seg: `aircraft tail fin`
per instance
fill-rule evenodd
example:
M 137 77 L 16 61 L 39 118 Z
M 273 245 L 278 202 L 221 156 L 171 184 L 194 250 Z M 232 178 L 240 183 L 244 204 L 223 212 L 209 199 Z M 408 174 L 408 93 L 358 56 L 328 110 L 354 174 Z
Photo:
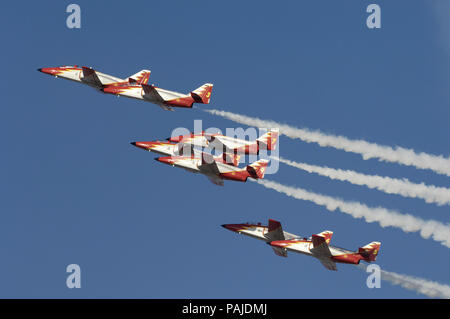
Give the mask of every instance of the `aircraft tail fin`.
M 195 102 L 198 103 L 209 104 L 212 92 L 213 84 L 209 83 L 207 83 L 191 92 L 190 93 Z
M 376 260 L 381 244 L 380 242 L 371 242 L 371 243 L 362 247 L 358 248 L 358 253 L 362 256 L 364 260 L 368 262 L 372 262 Z
M 247 166 L 246 169 L 250 176 L 251 177 L 255 179 L 263 179 L 269 161 L 264 159 L 261 159 Z
M 325 231 L 324 231 L 318 234 L 317 234 L 313 236 L 323 237 L 323 238 L 327 245 L 329 245 L 330 242 L 332 237 L 333 233 L 332 231 L 327 230 Z
M 272 150 L 276 149 L 279 132 L 278 129 L 271 129 L 256 140 L 258 144 L 258 149 Z
M 149 80 L 149 75 L 150 77 L 151 71 L 149 70 L 142 70 L 137 73 L 132 75 L 128 78 L 128 81 L 131 83 L 143 84 L 147 85 Z

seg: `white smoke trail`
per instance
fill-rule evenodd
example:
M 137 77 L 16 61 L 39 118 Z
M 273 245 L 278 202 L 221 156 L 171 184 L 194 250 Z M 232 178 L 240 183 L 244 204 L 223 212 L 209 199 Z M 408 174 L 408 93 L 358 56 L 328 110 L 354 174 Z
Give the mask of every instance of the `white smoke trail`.
M 381 270 L 381 279 L 389 282 L 394 285 L 398 285 L 406 289 L 414 291 L 425 295 L 432 298 L 441 298 L 450 299 L 450 286 L 433 281 L 428 280 L 420 278 L 392 272 Z M 365 271 L 366 271 L 367 265 L 361 264 L 357 267 Z
M 369 188 L 379 190 L 389 194 L 395 194 L 412 198 L 420 198 L 424 200 L 428 203 L 434 203 L 440 206 L 445 205 L 450 205 L 450 189 L 443 187 L 437 187 L 433 185 L 427 185 L 423 183 L 418 184 L 411 182 L 407 179 L 397 179 L 383 176 L 373 175 L 368 175 L 349 170 L 336 169 L 301 163 L 282 158 L 272 157 L 274 159 L 293 167 L 306 171 L 310 173 L 314 173 L 334 179 L 342 181 L 346 181 L 356 185 L 366 186 Z
M 299 139 L 308 143 L 316 143 L 323 147 L 333 147 L 337 149 L 359 154 L 366 160 L 373 158 L 377 158 L 381 161 L 391 162 L 415 167 L 421 169 L 430 169 L 437 173 L 450 176 L 450 158 L 439 155 L 433 155 L 422 152 L 417 154 L 414 150 L 400 147 L 393 148 L 389 146 L 380 145 L 362 140 L 352 140 L 345 137 L 327 134 L 321 132 L 317 130 L 302 129 L 268 120 L 264 120 L 224 111 L 212 109 L 201 109 L 204 111 L 214 115 L 220 116 L 241 124 L 252 126 L 268 128 L 275 127 L 279 128 L 280 133 L 294 139 Z
M 421 237 L 425 239 L 431 238 L 445 246 L 450 248 L 450 226 L 434 220 L 424 220 L 409 214 L 404 214 L 381 207 L 370 207 L 358 202 L 346 201 L 336 198 L 315 193 L 303 189 L 283 185 L 272 181 L 259 179 L 257 183 L 269 189 L 271 189 L 297 199 L 310 201 L 318 205 L 323 206 L 330 211 L 334 211 L 337 209 L 344 213 L 348 214 L 355 218 L 363 218 L 367 223 L 377 222 L 383 227 L 389 226 L 398 228 L 406 232 L 419 232 Z

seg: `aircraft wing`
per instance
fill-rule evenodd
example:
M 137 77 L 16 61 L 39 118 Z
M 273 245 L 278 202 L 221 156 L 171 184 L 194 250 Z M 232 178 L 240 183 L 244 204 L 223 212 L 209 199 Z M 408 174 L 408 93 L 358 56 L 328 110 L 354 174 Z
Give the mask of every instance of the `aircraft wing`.
M 274 241 L 285 240 L 285 238 L 283 230 L 280 222 L 269 218 L 268 231 L 265 235 L 265 237 L 271 241 Z
M 285 240 L 285 236 L 280 222 L 272 219 L 269 219 L 268 228 L 268 232 L 264 235 L 270 242 L 275 241 Z M 287 249 L 283 247 L 275 246 L 271 245 L 272 248 L 275 254 L 282 257 L 287 257 Z
M 157 104 L 163 109 L 168 111 L 172 111 L 174 110 L 170 107 L 164 104 Z
M 214 184 L 220 186 L 224 186 L 224 180 L 219 177 L 215 175 L 206 175 L 209 180 Z
M 246 143 L 239 143 L 238 140 L 234 140 L 230 138 L 224 137 L 226 136 L 222 136 L 218 135 L 220 136 L 214 136 L 214 138 L 213 145 L 214 143 L 216 147 L 220 147 L 220 145 L 225 146 L 227 149 L 232 150 L 233 150 L 246 145 Z
M 275 254 L 282 257 L 286 257 L 288 256 L 287 254 L 287 250 L 284 248 L 280 247 L 272 246 L 272 248 Z
M 202 163 L 199 167 L 199 168 L 202 172 L 203 173 L 209 175 L 219 175 L 220 173 L 219 169 L 213 155 L 207 153 L 203 153 L 201 154 L 202 158 Z
M 333 271 L 337 271 L 337 267 L 335 262 L 328 258 L 329 259 L 320 259 L 319 257 L 319 260 L 325 268 L 326 268 Z
M 90 68 L 86 67 L 82 67 L 83 76 L 82 81 L 82 82 L 87 84 L 91 86 L 99 89 L 103 88 L 103 85 L 96 73 L 96 71 Z
M 195 154 L 195 150 L 193 145 L 190 144 L 178 143 L 176 147 L 176 150 L 177 154 L 182 155 L 186 155 L 188 156 L 193 155 Z
M 313 256 L 317 258 L 327 269 L 336 271 L 337 269 L 335 262 L 331 259 L 332 255 L 330 251 L 327 243 L 325 238 L 323 236 L 317 235 L 312 235 L 313 248 L 310 249 L 313 254 Z
M 141 84 L 142 87 L 145 93 L 144 98 L 157 102 L 163 103 L 164 101 L 164 100 L 157 91 L 154 87 L 146 84 Z
M 206 153 L 202 152 L 201 154 L 202 160 L 202 164 L 198 167 L 202 173 L 206 175 L 211 182 L 217 185 L 222 186 L 224 185 L 223 179 L 218 176 L 220 176 L 220 172 L 216 162 L 213 155 Z
M 152 102 L 153 103 L 155 103 L 165 110 L 172 111 L 173 111 L 172 108 L 164 104 L 165 102 L 164 100 L 154 87 L 146 84 L 141 84 L 142 88 L 143 88 L 144 94 L 143 98 Z
M 195 134 L 191 135 L 188 135 L 182 138 L 181 143 L 184 143 L 194 145 L 192 146 L 206 147 L 208 146 L 208 142 L 206 138 L 201 134 Z
M 176 137 L 172 137 L 167 140 L 181 144 L 201 147 L 207 147 L 208 145 L 208 140 L 202 135 L 204 134 L 195 134 L 191 133 L 193 134 L 182 136 Z

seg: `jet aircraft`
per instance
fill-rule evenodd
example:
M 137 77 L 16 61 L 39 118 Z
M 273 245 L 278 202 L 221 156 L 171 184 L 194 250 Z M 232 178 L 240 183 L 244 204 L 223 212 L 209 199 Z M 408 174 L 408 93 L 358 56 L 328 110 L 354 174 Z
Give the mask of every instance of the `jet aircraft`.
M 185 94 L 162 89 L 148 83 L 151 71 L 147 70 L 143 70 L 125 79 L 118 78 L 111 75 L 105 74 L 88 67 L 72 66 L 50 67 L 37 69 L 39 71 L 54 76 L 82 83 L 106 93 L 133 98 L 153 103 L 158 105 L 165 110 L 172 110 L 172 107 L 177 107 L 192 108 L 194 103 L 199 103 L 208 104 L 210 100 L 213 85 L 209 83 L 205 84 L 189 93 Z
M 132 83 L 147 84 L 148 82 L 151 71 L 147 70 L 142 70 L 135 74 L 130 76 L 126 79 L 122 79 L 111 75 L 105 74 L 88 67 L 83 66 L 81 67 L 75 65 L 73 66 L 47 67 L 38 69 L 40 72 L 51 75 L 57 78 L 59 77 L 88 85 L 98 90 L 102 90 L 108 86 L 120 86 Z
M 213 183 L 217 185 L 223 186 L 225 180 L 230 180 L 246 182 L 249 177 L 255 179 L 263 179 L 269 160 L 261 159 L 243 168 L 238 168 L 239 160 L 239 155 L 224 153 L 216 157 L 208 153 L 197 151 L 189 147 L 185 147 L 181 145 L 168 142 L 154 141 L 149 142 L 132 142 L 131 144 L 142 149 L 160 154 L 165 156 L 154 158 L 158 161 L 175 167 L 179 167 L 194 173 L 200 173 L 204 175 Z
M 271 151 L 276 149 L 278 136 L 278 130 L 272 129 L 262 135 L 254 141 L 250 141 L 227 136 L 217 133 L 207 133 L 203 131 L 197 134 L 193 133 L 186 135 L 176 136 L 168 138 L 168 141 L 181 144 L 190 145 L 213 148 L 217 150 L 222 150 L 227 153 L 242 154 L 249 154 L 258 155 L 261 150 Z
M 357 264 L 362 260 L 370 263 L 376 260 L 381 244 L 380 242 L 373 242 L 360 248 L 356 251 L 352 251 L 329 245 L 333 232 L 331 231 L 324 231 L 318 234 L 315 234 L 308 238 L 302 238 L 299 236 L 286 232 L 282 228 L 281 223 L 273 219 L 269 219 L 268 227 L 260 224 L 262 223 L 254 224 L 247 223 L 239 224 L 225 224 L 221 226 L 226 229 L 264 241 L 271 246 L 275 254 L 279 256 L 286 257 L 288 251 L 305 254 L 317 258 L 327 269 L 337 271 L 336 263 Z

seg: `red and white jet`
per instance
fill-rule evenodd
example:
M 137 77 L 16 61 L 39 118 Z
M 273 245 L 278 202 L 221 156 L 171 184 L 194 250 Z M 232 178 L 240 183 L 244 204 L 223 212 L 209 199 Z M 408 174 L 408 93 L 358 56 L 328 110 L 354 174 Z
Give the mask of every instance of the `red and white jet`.
M 358 249 L 358 251 L 351 251 L 341 248 L 329 245 L 333 232 L 331 231 L 324 231 L 318 234 L 314 234 L 309 238 L 305 238 L 283 231 L 281 224 L 277 221 L 270 219 L 267 227 L 260 224 L 251 224 L 247 223 L 241 224 L 225 224 L 221 226 L 226 229 L 258 239 L 263 240 L 272 247 L 277 256 L 287 257 L 287 251 L 291 251 L 308 255 L 316 258 L 329 270 L 337 270 L 336 263 L 357 264 L 362 260 L 370 263 L 376 260 L 381 244 L 380 242 L 373 242 Z
M 262 159 L 255 162 L 243 168 L 237 167 L 239 160 L 239 156 L 237 155 L 224 153 L 216 157 L 210 154 L 202 152 L 197 152 L 189 147 L 189 154 L 185 156 L 186 150 L 181 145 L 168 142 L 151 141 L 149 142 L 132 142 L 131 144 L 142 149 L 164 155 L 166 156 L 155 158 L 157 161 L 187 170 L 194 173 L 200 173 L 204 175 L 213 183 L 217 185 L 223 186 L 225 180 L 230 180 L 246 182 L 248 178 L 260 179 L 264 178 L 264 174 L 269 161 Z
M 41 68 L 37 70 L 50 75 L 83 83 L 88 85 L 105 93 L 113 94 L 142 100 L 156 104 L 166 110 L 171 110 L 171 107 L 180 107 L 191 108 L 194 103 L 199 103 L 208 104 L 210 100 L 213 85 L 208 83 L 187 94 L 184 94 L 166 90 L 148 84 L 149 78 L 151 71 L 147 70 L 143 70 L 125 79 L 121 79 L 110 75 L 99 72 L 91 68 L 85 67 L 80 67 L 76 66 L 68 66 Z
M 271 151 L 276 149 L 278 137 L 278 130 L 272 129 L 253 141 L 249 141 L 218 134 L 202 132 L 197 134 L 193 133 L 186 135 L 177 136 L 168 138 L 168 141 L 181 144 L 213 148 L 217 150 L 221 150 L 226 153 L 243 154 L 251 154 L 258 155 L 261 150 Z
M 102 91 L 105 87 L 112 86 L 120 86 L 132 83 L 147 84 L 148 82 L 151 71 L 147 70 L 142 70 L 126 79 L 123 79 L 99 72 L 89 67 L 79 67 L 76 65 L 72 66 L 50 67 L 37 69 L 40 72 L 54 76 L 82 83 Z

